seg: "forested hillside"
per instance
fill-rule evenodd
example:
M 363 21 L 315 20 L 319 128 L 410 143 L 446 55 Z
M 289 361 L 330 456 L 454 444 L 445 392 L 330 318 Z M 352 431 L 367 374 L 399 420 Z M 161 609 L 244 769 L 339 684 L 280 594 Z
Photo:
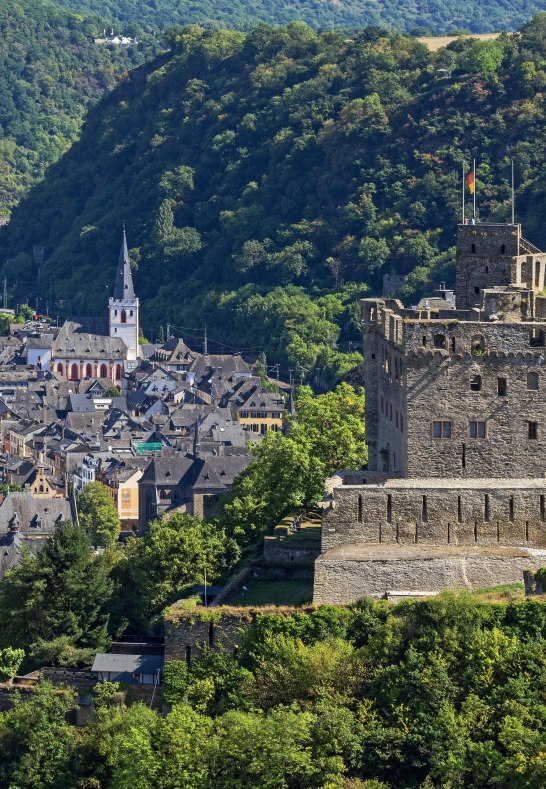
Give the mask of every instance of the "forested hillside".
M 42 176 L 47 166 L 61 154 L 77 136 L 87 105 L 96 99 L 129 69 L 153 54 L 154 49 L 149 44 L 126 50 L 113 47 L 99 47 L 93 43 L 93 25 L 82 18 L 56 9 L 37 0 L 3 0 L 0 4 L 0 214 L 9 210 L 36 179 Z
M 46 245 L 42 298 L 73 310 L 101 313 L 113 281 L 122 220 L 126 220 L 146 333 L 153 335 L 166 320 L 186 334 L 208 322 L 210 335 L 236 347 L 259 347 L 287 367 L 320 368 L 332 378 L 351 363 L 336 353 L 336 341 L 358 338 L 354 302 L 368 289 L 379 290 L 384 272 L 411 273 L 408 298 L 452 275 L 454 228 L 460 217 L 461 162 L 478 157 L 478 216 L 497 221 L 509 218 L 509 157 L 516 159 L 517 215 L 531 240 L 546 247 L 544 167 L 546 131 L 543 91 L 546 86 L 546 15 L 542 14 L 516 35 L 490 42 L 460 41 L 433 55 L 412 38 L 368 28 L 349 37 L 335 33 L 317 35 L 300 23 L 277 29 L 261 27 L 248 34 L 190 28 L 178 33 L 171 53 L 135 72 L 90 112 L 82 136 L 14 214 L 12 222 L 0 238 L 3 271 L 10 284 L 33 281 L 32 244 Z M 437 72 L 440 65 L 452 68 L 450 79 Z
M 533 15 L 545 8 L 544 0 L 485 0 L 479 4 L 471 0 L 429 0 L 314 0 L 232 0 L 228 4 L 217 0 L 55 0 L 70 10 L 94 14 L 106 22 L 115 20 L 125 23 L 137 23 L 145 26 L 164 27 L 174 24 L 197 23 L 246 29 L 259 22 L 282 24 L 296 20 L 305 22 L 315 29 L 328 29 L 335 26 L 358 27 L 373 25 L 388 25 L 395 29 L 409 32 L 418 29 L 440 34 L 462 29 L 474 32 L 491 32 L 516 29 Z
M 163 716 L 143 702 L 125 708 L 117 684 L 102 681 L 94 687 L 94 717 L 80 728 L 68 722 L 77 706 L 76 693 L 69 689 L 60 693 L 44 682 L 22 697 L 11 710 L 0 712 L 0 785 L 15 788 L 59 787 L 135 789 L 410 789 L 534 789 L 546 786 L 546 647 L 546 607 L 543 601 L 487 603 L 468 594 L 445 594 L 429 601 L 408 601 L 395 606 L 365 599 L 347 609 L 328 606 L 298 611 L 257 610 L 239 650 L 192 652 L 191 663 L 170 660 L 165 667 L 165 684 L 158 690 L 169 709 Z M 192 609 L 191 613 L 203 630 L 207 623 L 221 621 L 221 609 Z M 2 655 L 5 665 L 15 650 Z M 93 562 L 105 564 L 103 556 Z

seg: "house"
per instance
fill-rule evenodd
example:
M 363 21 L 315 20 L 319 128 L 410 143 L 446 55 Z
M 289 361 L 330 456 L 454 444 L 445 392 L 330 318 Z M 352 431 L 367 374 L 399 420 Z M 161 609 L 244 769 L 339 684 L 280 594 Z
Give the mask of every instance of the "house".
M 162 673 L 164 658 L 160 655 L 150 655 L 106 653 L 97 653 L 92 666 L 91 671 L 96 674 L 98 681 L 108 681 L 134 684 L 157 685 L 161 684 Z

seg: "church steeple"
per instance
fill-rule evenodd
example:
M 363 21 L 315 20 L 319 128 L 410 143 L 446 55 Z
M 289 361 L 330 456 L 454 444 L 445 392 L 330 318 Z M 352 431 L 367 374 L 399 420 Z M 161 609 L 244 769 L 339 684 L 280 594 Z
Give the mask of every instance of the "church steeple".
M 123 340 L 127 348 L 127 361 L 135 361 L 139 355 L 139 301 L 135 294 L 132 277 L 125 227 L 123 226 L 122 241 L 119 256 L 115 283 L 112 297 L 109 300 L 109 333 L 110 337 Z
M 126 237 L 125 223 L 123 229 L 122 241 L 119 256 L 116 278 L 113 295 L 114 299 L 122 300 L 135 298 L 130 262 Z

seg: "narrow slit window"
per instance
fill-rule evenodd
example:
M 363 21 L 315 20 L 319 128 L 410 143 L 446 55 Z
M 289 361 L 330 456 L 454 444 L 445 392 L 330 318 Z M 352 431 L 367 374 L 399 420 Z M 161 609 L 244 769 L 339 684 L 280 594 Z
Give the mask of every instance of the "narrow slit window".
M 545 521 L 546 512 L 545 509 L 545 497 L 544 495 L 540 495 L 540 499 L 539 503 L 540 509 L 540 521 L 543 522 Z
M 515 511 L 514 504 L 514 497 L 510 495 L 509 502 L 509 520 L 510 522 L 514 522 L 514 509 Z
M 527 391 L 538 391 L 539 387 L 539 378 L 538 373 L 534 372 L 527 372 Z
M 427 523 L 428 519 L 428 511 L 427 496 L 423 494 L 422 501 L 422 521 Z
M 362 497 L 363 496 L 359 495 L 358 500 L 358 522 L 361 523 L 363 522 L 363 504 Z
M 531 440 L 537 440 L 538 436 L 538 429 L 537 422 L 533 421 L 530 421 L 526 424 L 528 424 L 528 439 Z
M 490 501 L 489 494 L 485 494 L 484 507 L 484 519 L 486 522 L 490 520 Z
M 387 510 L 386 515 L 387 523 L 391 524 L 392 520 L 392 495 L 388 494 L 390 495 L 387 495 Z
M 462 523 L 462 500 L 460 495 L 458 496 L 457 507 L 457 518 L 459 523 Z
M 498 396 L 501 397 L 505 397 L 507 394 L 507 379 L 503 377 L 499 377 L 497 380 L 497 384 Z

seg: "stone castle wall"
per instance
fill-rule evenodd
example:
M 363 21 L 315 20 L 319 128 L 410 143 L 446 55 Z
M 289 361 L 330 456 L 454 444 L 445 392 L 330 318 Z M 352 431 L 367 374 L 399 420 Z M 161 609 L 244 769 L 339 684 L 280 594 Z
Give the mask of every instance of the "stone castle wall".
M 321 551 L 356 544 L 389 544 L 441 546 L 457 545 L 476 546 L 493 546 L 498 545 L 546 548 L 546 480 L 517 480 L 510 484 L 498 479 L 441 481 L 437 480 L 401 480 L 391 479 L 381 484 L 349 485 L 340 484 L 332 488 L 330 505 L 324 512 Z
M 482 589 L 497 585 L 521 582 L 525 570 L 535 570 L 546 565 L 546 551 L 510 548 L 455 548 L 427 549 L 416 546 L 406 549 L 402 546 L 396 546 L 396 550 L 381 551 L 379 546 L 353 546 L 351 550 L 334 549 L 325 553 L 316 562 L 313 600 L 315 604 L 325 603 L 342 604 L 354 601 L 364 596 L 383 597 L 390 591 L 398 592 L 399 596 L 411 596 L 411 592 L 423 592 L 436 593 L 446 589 Z

